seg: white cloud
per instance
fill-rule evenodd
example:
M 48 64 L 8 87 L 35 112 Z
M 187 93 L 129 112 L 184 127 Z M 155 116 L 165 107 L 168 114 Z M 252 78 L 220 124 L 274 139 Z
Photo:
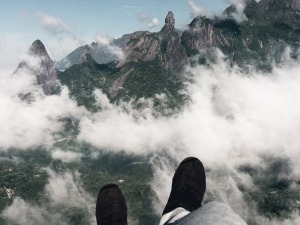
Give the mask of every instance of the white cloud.
M 111 45 L 111 39 L 105 36 L 99 34 L 96 38 L 97 42 L 99 45 L 107 48 L 107 50 L 117 57 L 120 62 L 122 62 L 123 61 L 125 56 L 121 48 L 117 47 L 118 46 Z
M 61 174 L 55 172 L 49 169 L 46 169 L 50 177 L 48 183 L 45 188 L 44 193 L 46 197 L 43 201 L 35 204 L 29 203 L 18 197 L 14 198 L 13 203 L 2 211 L 1 215 L 7 222 L 20 225 L 35 224 L 65 225 L 69 224 L 66 211 L 71 208 L 74 207 L 82 209 L 87 213 L 87 218 L 90 224 L 95 224 L 96 220 L 94 215 L 95 209 L 94 199 L 83 189 L 80 179 L 80 175 L 77 171 L 73 173 L 69 172 L 65 172 Z
M 222 163 L 230 156 L 239 158 L 241 163 L 242 158 L 248 161 L 250 155 L 255 157 L 261 150 L 265 152 L 286 149 L 287 153 L 291 153 L 291 149 L 297 149 L 300 144 L 296 137 L 300 126 L 296 119 L 300 110 L 300 106 L 297 102 L 300 94 L 296 87 L 300 83 L 298 66 L 287 68 L 276 68 L 273 73 L 267 76 L 261 73 L 253 73 L 246 77 L 236 69 L 230 69 L 224 61 L 209 69 L 205 67 L 190 68 L 188 72 L 194 74 L 195 83 L 188 88 L 193 102 L 176 118 L 153 117 L 150 112 L 145 115 L 128 108 L 129 113 L 125 113 L 122 109 L 112 105 L 105 110 L 82 118 L 80 123 L 81 131 L 78 139 L 87 141 L 98 147 L 118 151 L 118 149 L 136 153 L 156 151 L 166 148 L 170 150 L 186 149 L 185 154 L 195 154 L 206 161 Z
M 155 27 L 159 24 L 159 22 L 158 18 L 154 17 L 156 18 L 152 18 L 150 24 L 149 22 L 147 26 L 150 30 L 151 29 Z
M 62 205 L 70 207 L 91 207 L 93 204 L 94 206 L 92 197 L 83 189 L 80 179 L 80 174 L 77 172 L 73 173 L 69 172 L 65 172 L 61 174 L 56 173 L 48 168 L 47 171 L 50 177 L 48 183 L 45 187 L 45 194 L 54 205 Z
M 9 221 L 19 225 L 32 224 L 49 224 L 49 219 L 48 221 L 46 213 L 47 214 L 44 210 L 37 206 L 32 205 L 19 198 L 15 198 L 12 204 L 3 211 L 1 215 L 4 218 Z M 56 215 L 53 215 L 52 219 L 56 217 Z M 61 225 L 64 223 L 59 223 L 57 224 Z
M 195 3 L 195 0 L 187 0 L 187 2 L 191 10 L 191 13 L 193 17 L 200 16 L 205 16 L 207 14 L 207 10 L 199 6 Z
M 38 12 L 38 14 L 37 14 L 40 19 L 40 22 L 43 28 L 49 32 L 53 34 L 68 33 L 73 33 L 72 29 L 61 19 L 60 18 L 51 16 L 46 14 L 42 12 Z
M 49 50 L 49 54 L 54 61 L 60 59 L 64 57 L 72 51 L 79 47 L 91 42 L 95 40 L 90 38 L 86 38 L 78 37 L 75 31 L 60 18 L 49 15 L 42 12 L 38 12 L 37 14 L 40 20 L 41 26 L 48 32 L 56 36 L 47 41 L 47 49 Z M 68 35 L 62 35 L 66 33 Z
M 56 160 L 59 160 L 65 163 L 75 162 L 80 160 L 82 156 L 82 154 L 77 152 L 69 151 L 65 151 L 58 149 L 54 149 L 56 150 L 51 151 L 52 158 Z
M 35 77 L 25 71 L 21 71 L 18 75 L 2 74 L 0 76 L 0 122 L 3 126 L 0 126 L 0 133 L 5 134 L 0 136 L 0 150 L 6 150 L 12 147 L 24 149 L 44 144 L 60 137 L 55 135 L 62 130 L 63 124 L 59 122 L 59 118 L 74 116 L 74 118 L 85 112 L 83 108 L 78 108 L 76 103 L 69 99 L 67 88 L 63 88 L 60 95 L 46 96 L 42 93 L 41 87 L 37 86 Z M 29 104 L 19 98 L 19 94 L 26 94 L 30 92 L 34 101 Z
M 241 22 L 247 20 L 247 18 L 245 14 L 244 15 L 244 11 L 246 6 L 246 1 L 248 0 L 228 0 L 230 4 L 231 4 L 235 7 L 236 11 L 236 12 L 231 14 L 232 16 L 237 22 Z
M 144 12 L 143 12 L 139 14 L 138 13 L 137 17 L 140 22 L 145 23 L 147 24 L 147 28 L 150 29 L 152 29 L 157 26 L 160 22 L 158 18 L 156 17 L 152 17 L 148 14 Z

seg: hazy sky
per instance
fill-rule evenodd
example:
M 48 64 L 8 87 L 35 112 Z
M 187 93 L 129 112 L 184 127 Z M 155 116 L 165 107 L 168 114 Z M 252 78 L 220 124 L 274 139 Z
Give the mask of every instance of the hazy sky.
M 38 15 L 41 12 L 47 15 L 59 18 L 73 30 L 80 35 L 95 35 L 100 32 L 106 34 L 117 36 L 138 30 L 148 28 L 138 18 L 141 13 L 147 14 L 150 17 L 156 17 L 160 21 L 160 25 L 163 25 L 163 21 L 166 15 L 169 10 L 173 11 L 177 19 L 177 25 L 180 27 L 190 22 L 190 14 L 191 10 L 187 0 L 111 0 L 107 1 L 101 0 L 83 0 L 69 1 L 65 0 L 61 1 L 55 0 L 11 0 L 1 2 L 1 15 L 2 19 L 0 20 L 1 32 L 8 33 L 24 33 L 39 36 L 44 35 L 39 26 L 40 18 Z M 195 5 L 217 12 L 222 11 L 226 6 L 225 1 L 219 0 L 194 0 Z
M 197 14 L 205 12 L 216 13 L 220 13 L 229 5 L 228 0 L 106 0 L 78 0 L 74 1 L 60 0 L 12 0 L 1 2 L 0 15 L 0 50 L 2 57 L 0 57 L 0 70 L 11 69 L 16 66 L 21 54 L 25 53 L 30 45 L 34 40 L 39 39 L 44 43 L 52 59 L 58 60 L 77 47 L 83 44 L 89 43 L 96 40 L 96 36 L 100 34 L 105 36 L 117 38 L 126 33 L 130 33 L 139 30 L 144 30 L 159 31 L 164 24 L 165 17 L 170 9 L 175 14 L 176 24 L 176 28 L 184 28 Z

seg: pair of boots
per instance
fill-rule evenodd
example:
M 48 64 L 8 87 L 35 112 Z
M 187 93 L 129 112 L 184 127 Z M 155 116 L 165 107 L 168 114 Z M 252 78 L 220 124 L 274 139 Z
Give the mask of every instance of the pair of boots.
M 203 165 L 199 159 L 192 157 L 190 157 L 183 160 L 178 167 L 174 175 L 172 182 L 172 189 L 168 201 L 162 214 L 170 212 L 179 207 L 181 207 L 191 212 L 199 208 L 201 205 L 206 187 L 205 171 Z M 100 189 L 97 200 L 96 207 L 96 213 L 97 225 L 127 225 L 127 205 L 123 193 L 116 184 L 106 184 Z

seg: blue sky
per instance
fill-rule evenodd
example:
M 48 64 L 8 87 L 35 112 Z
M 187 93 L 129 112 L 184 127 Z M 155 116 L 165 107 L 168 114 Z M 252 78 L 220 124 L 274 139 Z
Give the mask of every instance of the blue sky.
M 9 67 L 17 63 L 12 61 L 18 53 L 18 60 L 35 39 L 40 39 L 45 45 L 50 55 L 54 60 L 58 60 L 75 48 L 83 44 L 96 40 L 96 36 L 100 34 L 106 37 L 116 38 L 126 33 L 130 33 L 139 30 L 147 30 L 156 31 L 160 30 L 164 23 L 164 19 L 168 11 L 174 11 L 176 22 L 176 28 L 184 28 L 200 10 L 204 10 L 208 12 L 220 13 L 228 6 L 228 2 L 221 0 L 104 0 L 78 0 L 74 1 L 60 0 L 14 0 L 4 1 L 1 2 L 0 17 L 0 50 L 6 55 L 5 59 L 0 58 L 0 69 L 4 67 Z

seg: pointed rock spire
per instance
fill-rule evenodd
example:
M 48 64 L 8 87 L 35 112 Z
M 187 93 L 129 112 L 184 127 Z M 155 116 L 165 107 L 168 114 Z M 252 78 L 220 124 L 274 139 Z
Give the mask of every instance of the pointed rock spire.
M 37 80 L 37 84 L 41 86 L 45 94 L 51 95 L 53 88 L 57 86 L 57 72 L 55 68 L 54 62 L 53 62 L 48 54 L 44 45 L 40 40 L 35 40 L 32 44 L 29 49 L 26 57 L 19 65 L 14 73 L 14 74 L 18 74 L 21 72 L 27 73 L 35 76 Z
M 28 51 L 28 54 L 32 56 L 44 57 L 50 60 L 51 60 L 49 56 L 43 43 L 39 40 L 35 40 L 30 47 Z
M 167 33 L 165 32 L 175 31 L 175 20 L 174 15 L 172 11 L 169 11 L 165 19 L 165 24 L 163 28 L 161 30 L 161 32 Z

